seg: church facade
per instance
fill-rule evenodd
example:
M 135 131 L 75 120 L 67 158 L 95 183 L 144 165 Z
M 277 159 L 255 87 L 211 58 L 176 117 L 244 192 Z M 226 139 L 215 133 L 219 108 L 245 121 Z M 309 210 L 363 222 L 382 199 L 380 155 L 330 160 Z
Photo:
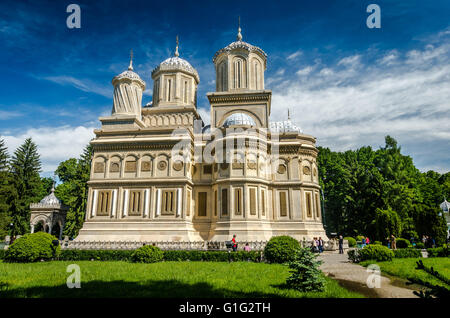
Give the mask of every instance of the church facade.
M 113 108 L 110 116 L 99 118 L 102 127 L 94 132 L 96 136 L 91 142 L 94 151 L 92 163 L 85 223 L 75 241 L 133 241 L 148 242 L 171 241 L 177 242 L 226 241 L 236 234 L 239 241 L 266 241 L 276 235 L 290 235 L 300 240 L 320 236 L 326 240 L 322 219 L 315 138 L 302 132 L 290 119 L 280 122 L 270 122 L 271 106 L 271 91 L 265 89 L 264 83 L 267 55 L 263 50 L 243 41 L 240 28 L 236 40 L 217 52 L 213 57 L 216 73 L 216 91 L 207 94 L 211 112 L 211 124 L 205 127 L 197 108 L 197 90 L 200 80 L 198 73 L 190 63 L 179 57 L 178 42 L 174 55 L 161 63 L 152 71 L 153 89 L 153 102 L 142 107 L 142 95 L 147 85 L 134 70 L 131 59 L 129 69 L 113 78 L 112 83 L 114 87 Z

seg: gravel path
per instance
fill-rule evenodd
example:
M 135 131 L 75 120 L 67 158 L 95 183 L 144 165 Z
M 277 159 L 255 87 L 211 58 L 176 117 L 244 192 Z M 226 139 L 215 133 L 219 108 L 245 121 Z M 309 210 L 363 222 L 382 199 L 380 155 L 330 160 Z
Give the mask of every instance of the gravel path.
M 367 297 L 376 298 L 418 298 L 413 293 L 412 289 L 396 286 L 393 285 L 391 279 L 381 275 L 380 282 L 380 288 L 369 288 L 366 282 L 369 276 L 373 272 L 367 272 L 367 268 L 350 262 L 348 260 L 347 254 L 340 254 L 336 252 L 324 252 L 319 257 L 323 262 L 320 268 L 326 275 L 337 280 L 345 287 L 351 290 L 359 292 Z

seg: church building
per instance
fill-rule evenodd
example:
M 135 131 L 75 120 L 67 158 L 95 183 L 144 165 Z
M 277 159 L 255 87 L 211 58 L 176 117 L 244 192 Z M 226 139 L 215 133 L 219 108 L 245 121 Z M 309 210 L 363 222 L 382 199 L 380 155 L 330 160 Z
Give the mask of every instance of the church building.
M 147 85 L 133 69 L 132 58 L 127 70 L 113 78 L 113 108 L 110 116 L 100 117 L 101 128 L 94 131 L 96 137 L 91 141 L 94 150 L 90 175 L 86 220 L 75 242 L 112 242 L 125 241 L 154 242 L 169 241 L 173 242 L 228 241 L 235 234 L 240 242 L 268 241 L 272 236 L 289 235 L 301 240 L 320 236 L 327 241 L 323 225 L 315 137 L 306 134 L 288 118 L 280 122 L 270 122 L 272 92 L 265 88 L 264 75 L 267 63 L 267 55 L 262 49 L 243 41 L 240 27 L 235 41 L 216 52 L 213 58 L 216 72 L 216 91 L 207 93 L 211 115 L 210 126 L 204 124 L 197 108 L 197 89 L 200 82 L 199 74 L 189 62 L 179 56 L 178 42 L 173 56 L 163 61 L 152 71 L 153 99 L 148 105 L 142 106 L 142 95 Z M 210 153 L 212 159 L 205 158 L 204 153 Z

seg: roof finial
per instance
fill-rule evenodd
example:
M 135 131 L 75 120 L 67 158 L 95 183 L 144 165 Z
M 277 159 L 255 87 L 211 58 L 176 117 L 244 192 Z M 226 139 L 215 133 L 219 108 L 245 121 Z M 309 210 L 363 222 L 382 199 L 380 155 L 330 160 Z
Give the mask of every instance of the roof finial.
M 133 51 L 131 48 L 130 53 L 130 63 L 128 69 L 129 70 L 131 70 L 132 72 L 133 68 L 132 62 L 133 58 Z
M 240 41 L 242 40 L 242 37 L 240 25 L 240 15 L 238 18 L 238 29 L 237 40 Z
M 292 119 L 290 117 L 290 110 L 288 107 L 288 120 Z
M 52 184 L 51 193 L 54 193 L 55 189 L 56 178 L 56 174 L 54 174 L 52 180 Z
M 179 45 L 179 39 L 177 34 L 176 39 L 176 47 L 174 55 L 176 57 L 180 56 L 179 55 L 178 49 Z

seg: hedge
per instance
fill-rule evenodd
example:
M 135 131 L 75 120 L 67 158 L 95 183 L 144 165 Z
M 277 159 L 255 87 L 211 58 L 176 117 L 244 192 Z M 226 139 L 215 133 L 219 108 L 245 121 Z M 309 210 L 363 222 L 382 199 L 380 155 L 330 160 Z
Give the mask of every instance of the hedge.
M 5 250 L 4 249 L 0 249 L 0 260 L 4 259 L 5 254 Z
M 261 261 L 261 256 L 259 251 L 252 251 L 248 252 L 242 251 L 235 252 L 219 251 L 182 250 L 168 250 L 164 252 L 164 261 L 219 261 L 223 262 L 234 261 L 248 261 L 257 262 Z M 117 261 L 132 261 L 131 256 L 134 250 L 62 250 L 58 259 L 70 261 L 83 260 Z
M 397 238 L 396 241 L 396 247 L 399 248 L 408 248 L 411 244 L 409 240 L 402 238 Z
M 356 245 L 356 240 L 354 238 L 350 237 L 343 237 L 345 238 L 343 239 L 348 241 L 348 246 L 351 247 L 355 247 Z
M 411 248 L 404 248 L 395 250 L 394 251 L 395 258 L 418 258 L 422 257 L 422 254 L 420 250 L 419 249 Z
M 385 261 L 391 261 L 394 256 L 394 252 L 392 251 L 388 248 L 384 246 L 376 245 L 368 245 L 363 248 L 364 249 L 359 250 L 359 259 L 362 261 L 368 260 Z
M 447 247 L 438 247 L 436 248 L 429 248 L 427 249 L 428 257 L 450 257 L 450 249 Z
M 145 245 L 135 250 L 131 255 L 131 261 L 135 262 L 146 263 L 153 263 L 162 261 L 164 257 L 164 252 L 158 247 L 150 245 Z

